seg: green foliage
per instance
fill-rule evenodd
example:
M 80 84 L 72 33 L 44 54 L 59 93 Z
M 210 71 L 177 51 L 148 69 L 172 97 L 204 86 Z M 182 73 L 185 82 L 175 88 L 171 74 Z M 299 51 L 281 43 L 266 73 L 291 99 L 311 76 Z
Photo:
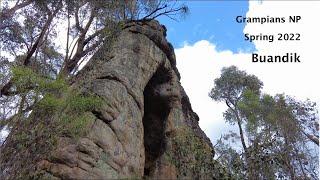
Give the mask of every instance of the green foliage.
M 18 89 L 19 92 L 27 92 L 31 90 L 31 89 L 37 92 L 42 93 L 60 94 L 68 90 L 68 86 L 67 84 L 63 78 L 53 79 L 46 78 L 35 72 L 30 68 L 17 66 L 17 67 L 12 68 L 12 80 Z
M 233 104 L 240 100 L 241 97 L 242 99 L 243 93 L 247 90 L 249 90 L 256 94 L 260 94 L 260 90 L 263 85 L 263 84 L 256 76 L 252 75 L 248 75 L 246 72 L 238 70 L 236 66 L 230 66 L 232 67 L 224 68 L 222 69 L 222 73 L 220 78 L 215 79 L 214 84 L 215 82 L 215 87 L 212 89 L 210 94 L 209 95 L 211 98 L 217 101 L 228 101 Z
M 92 95 L 86 95 L 80 94 L 71 90 L 67 90 L 63 95 L 59 97 L 53 95 L 49 93 L 38 103 L 39 109 L 45 113 L 52 113 L 59 114 L 59 118 L 57 120 L 57 129 L 63 133 L 73 137 L 78 137 L 82 131 L 86 130 L 87 127 L 90 122 L 90 119 L 94 119 L 91 113 L 92 111 L 98 109 L 102 105 L 103 101 L 102 99 L 96 96 Z
M 245 178 L 274 179 L 280 176 L 293 179 L 299 178 L 306 179 L 317 176 L 318 172 L 318 155 L 313 153 L 312 145 L 319 146 L 318 123 L 319 118 L 315 103 L 308 101 L 302 102 L 283 94 L 272 96 L 265 94 L 261 95 L 260 90 L 262 83 L 255 76 L 246 74 L 244 71 L 240 71 L 235 67 L 223 68 L 221 77 L 215 80 L 215 86 L 210 95 L 214 100 L 226 102 L 228 108 L 224 115 L 225 120 L 232 124 L 237 123 L 240 134 L 241 144 L 243 149 L 242 153 L 235 152 L 230 146 L 228 147 L 221 141 L 216 145 L 216 150 L 219 157 L 219 161 L 227 167 L 231 173 L 235 174 L 244 173 Z M 234 158 L 228 155 L 233 154 L 244 162 L 241 171 L 232 166 Z M 305 172 L 313 172 L 308 174 Z
M 244 120 L 245 121 L 249 122 L 247 128 L 254 131 L 254 128 L 258 122 L 254 112 L 259 110 L 259 102 L 260 90 L 264 84 L 254 75 L 249 75 L 245 72 L 240 70 L 234 66 L 230 66 L 232 67 L 223 68 L 221 76 L 215 80 L 215 85 L 208 96 L 217 101 L 224 101 L 228 105 L 228 109 L 223 115 L 227 122 L 233 124 L 238 123 L 242 124 Z M 244 116 L 247 119 L 243 119 Z
M 39 80 L 39 78 L 37 74 L 33 72 L 30 68 L 24 67 L 16 67 L 12 68 L 12 75 L 13 73 L 12 81 L 16 84 L 17 88 L 21 91 L 24 91 L 30 87 L 32 87 L 36 85 Z
M 34 115 L 47 123 L 48 127 L 39 126 L 38 128 L 43 129 L 50 127 L 50 131 L 45 131 L 48 135 L 52 134 L 52 138 L 60 136 L 68 136 L 76 138 L 83 134 L 93 118 L 91 112 L 101 106 L 103 102 L 99 97 L 90 94 L 85 95 L 80 93 L 75 89 L 71 89 L 67 83 L 61 78 L 54 80 L 50 80 L 40 77 L 35 73 L 28 68 L 20 69 L 14 70 L 14 75 L 16 82 L 22 82 L 24 83 L 27 78 L 29 84 L 33 84 L 38 87 L 36 88 L 37 92 L 43 94 L 43 98 L 35 104 L 36 109 L 32 114 L 29 119 L 33 119 Z M 36 122 L 30 122 L 31 124 Z
M 73 97 L 69 98 L 68 103 L 69 106 L 73 112 L 79 112 L 92 111 L 97 108 L 101 106 L 103 102 L 100 97 L 92 96 L 77 95 L 75 96 L 71 96 Z
M 55 80 L 47 80 L 43 79 L 40 81 L 39 82 L 39 88 L 37 88 L 41 91 L 47 92 L 53 94 L 60 94 L 67 91 L 68 89 L 68 85 L 64 79 L 63 78 L 59 78 Z
M 217 155 L 215 159 L 224 167 L 231 176 L 232 178 L 237 179 L 245 179 L 245 162 L 242 157 L 241 154 L 234 149 L 233 146 L 225 142 L 229 142 L 230 139 L 233 145 L 235 142 L 236 144 L 235 140 L 237 140 L 237 136 L 234 132 L 230 132 L 230 133 L 225 135 L 220 138 L 214 147 L 214 149 Z
M 36 76 L 34 72 L 29 68 L 25 67 L 14 67 L 13 69 L 12 67 L 13 79 L 13 80 L 17 82 L 21 82 L 22 83 L 21 81 L 23 80 L 28 81 L 30 80 L 31 82 L 35 80 L 36 79 L 35 75 Z
M 87 95 L 77 94 L 76 92 L 68 90 L 64 95 L 60 97 L 54 96 L 51 94 L 47 94 L 38 104 L 40 109 L 44 114 L 49 113 L 53 113 L 57 115 L 56 122 L 56 127 L 59 132 L 57 132 L 57 136 L 60 133 L 73 137 L 77 137 L 82 134 L 82 132 L 86 130 L 91 121 L 90 120 L 94 119 L 94 118 L 91 112 L 97 109 L 102 105 L 103 101 L 102 99 L 93 95 Z
M 65 105 L 65 101 L 63 99 L 59 98 L 56 97 L 50 94 L 48 94 L 37 104 L 39 109 L 44 112 L 50 113 L 54 112 L 58 110 L 61 110 Z
M 85 113 L 77 114 L 79 113 L 71 114 L 70 113 L 62 116 L 59 120 L 59 124 L 57 128 L 59 129 L 59 133 L 62 134 L 70 136 L 74 138 L 77 138 L 87 132 L 88 127 L 92 122 L 94 119 L 93 115 L 89 113 Z
M 85 112 L 90 112 L 98 108 L 102 105 L 103 101 L 99 97 L 92 95 L 86 95 L 80 94 L 74 90 L 71 90 L 68 85 L 63 78 L 59 78 L 55 80 L 52 80 L 42 77 L 29 68 L 23 67 L 14 67 L 13 70 L 13 79 L 16 85 L 20 90 L 24 89 L 26 92 L 30 86 L 39 93 L 44 94 L 44 96 L 36 105 L 37 108 L 41 115 L 41 116 L 59 114 L 60 118 L 57 118 L 57 129 L 65 134 L 75 137 L 82 133 L 80 132 L 85 129 L 89 123 L 89 116 Z
M 260 98 L 258 94 L 256 94 L 250 90 L 246 90 L 243 94 L 243 95 L 242 99 L 238 102 L 238 108 L 242 116 L 246 117 L 246 122 L 247 122 L 246 126 L 248 131 L 250 132 L 254 132 L 257 128 L 260 118 L 259 113 L 261 110 Z
M 250 90 L 247 90 L 243 92 L 243 96 L 239 103 L 238 104 L 239 109 L 247 113 L 254 113 L 251 111 L 258 109 L 260 109 L 259 96 L 259 95 L 254 93 L 254 92 Z
M 85 95 L 81 93 L 76 89 L 67 86 L 64 81 L 56 81 L 48 82 L 49 86 L 46 86 L 46 93 L 43 97 L 35 106 L 34 110 L 28 117 L 21 121 L 19 126 L 12 130 L 12 136 L 8 138 L 10 143 L 6 144 L 6 148 L 3 152 L 1 162 L 9 162 L 22 166 L 26 161 L 31 163 L 26 169 L 20 170 L 18 174 L 14 177 L 29 177 L 33 180 L 34 176 L 31 172 L 35 172 L 32 169 L 40 157 L 50 155 L 50 151 L 55 147 L 60 137 L 68 137 L 76 140 L 87 133 L 89 128 L 95 120 L 95 116 L 90 112 L 100 107 L 103 102 L 100 98 L 94 95 Z M 13 154 L 18 158 L 13 161 L 11 159 Z M 32 74 L 29 70 L 28 74 Z

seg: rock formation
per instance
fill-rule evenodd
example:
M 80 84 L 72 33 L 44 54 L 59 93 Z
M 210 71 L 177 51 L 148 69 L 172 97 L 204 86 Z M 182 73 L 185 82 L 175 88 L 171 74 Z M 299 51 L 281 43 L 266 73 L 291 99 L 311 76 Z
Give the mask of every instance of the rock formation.
M 180 76 L 177 70 L 173 48 L 166 40 L 166 28 L 155 21 L 147 22 L 133 22 L 126 24 L 113 40 L 108 43 L 95 54 L 90 62 L 73 78 L 72 88 L 76 88 L 84 94 L 93 94 L 103 100 L 102 104 L 90 112 L 87 112 L 90 122 L 84 134 L 77 138 L 54 134 L 57 136 L 53 148 L 37 156 L 31 151 L 32 145 L 28 146 L 24 152 L 29 152 L 27 156 L 22 156 L 22 151 L 15 148 L 16 144 L 9 142 L 14 138 L 9 136 L 6 145 L 2 148 L 1 173 L 0 179 L 13 179 L 24 176 L 26 172 L 32 177 L 43 177 L 51 179 L 107 179 L 130 178 L 181 179 L 187 178 L 206 179 L 220 179 L 225 178 L 224 172 L 213 159 L 214 151 L 210 141 L 198 125 L 199 118 L 192 110 L 189 100 L 179 80 Z M 32 127 L 26 127 L 29 132 L 38 127 L 33 125 Z M 28 118 L 39 119 L 39 116 L 32 115 Z M 33 146 L 41 146 L 36 141 Z M 52 118 L 60 118 L 61 114 Z M 17 161 L 24 161 L 18 165 Z

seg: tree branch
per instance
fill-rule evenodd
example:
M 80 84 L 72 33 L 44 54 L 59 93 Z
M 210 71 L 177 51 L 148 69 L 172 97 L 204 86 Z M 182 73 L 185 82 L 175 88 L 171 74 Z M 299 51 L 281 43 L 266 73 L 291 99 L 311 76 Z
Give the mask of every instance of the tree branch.
M 42 42 L 44 37 L 50 26 L 56 14 L 58 13 L 62 6 L 62 1 L 60 1 L 59 6 L 52 12 L 48 12 L 48 18 L 39 35 L 39 36 L 36 41 L 29 50 L 28 49 L 27 55 L 23 62 L 24 67 L 25 66 L 28 66 L 30 63 L 31 58 L 39 47 Z M 10 92 L 10 88 L 11 88 L 13 84 L 12 80 L 11 80 L 1 88 L 0 93 L 0 97 L 2 97 L 4 95 L 8 96 L 13 94 L 14 93 Z M 15 93 L 14 94 L 15 96 Z
M 302 130 L 302 133 L 310 140 L 314 143 L 319 146 L 319 138 L 317 138 L 317 137 L 307 133 Z
M 88 21 L 86 25 L 81 31 L 76 44 L 77 44 L 77 48 L 75 53 L 73 57 L 68 59 L 65 63 L 65 64 L 60 74 L 65 75 L 66 75 L 73 71 L 79 61 L 82 57 L 86 55 L 87 51 L 86 53 L 84 50 L 85 45 L 89 42 L 87 38 L 86 40 L 85 37 L 91 25 L 94 20 L 96 12 L 95 11 L 97 10 L 93 9 L 90 14 L 89 20 Z M 91 38 L 95 38 L 93 37 L 89 37 L 89 39 Z M 74 45 L 73 49 L 76 47 Z M 72 53 L 70 54 L 71 56 L 72 54 Z M 73 50 L 71 51 L 73 52 Z
M 163 5 L 165 6 L 159 7 L 157 8 L 150 13 L 144 17 L 143 16 L 142 20 L 146 20 L 150 17 L 151 17 L 156 13 L 159 11 L 163 10 L 163 9 L 167 8 L 167 5 Z M 152 19 L 154 19 L 153 17 Z
M 83 29 L 80 24 L 79 19 L 79 13 L 80 7 L 77 7 L 75 13 L 75 17 L 76 27 L 79 31 L 83 31 Z
M 1 12 L 0 17 L 0 19 L 4 18 L 8 18 L 12 16 L 16 11 L 29 5 L 34 1 L 32 0 L 27 0 L 25 1 L 21 2 L 23 3 L 18 4 L 18 1 L 15 5 L 15 6 L 9 9 L 7 9 Z

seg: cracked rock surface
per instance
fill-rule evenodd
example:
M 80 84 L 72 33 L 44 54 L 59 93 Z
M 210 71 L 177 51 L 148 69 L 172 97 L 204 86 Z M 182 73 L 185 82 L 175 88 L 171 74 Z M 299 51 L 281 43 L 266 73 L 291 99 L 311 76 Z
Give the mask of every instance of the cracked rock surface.
M 86 134 L 76 139 L 68 137 L 59 137 L 55 147 L 50 153 L 50 158 L 42 158 L 37 162 L 35 171 L 42 171 L 41 176 L 51 179 L 107 179 L 130 178 L 173 179 L 193 178 L 202 179 L 221 179 L 225 176 L 213 159 L 214 151 L 210 141 L 198 125 L 199 118 L 192 110 L 189 100 L 179 80 L 180 76 L 176 67 L 175 57 L 172 45 L 166 39 L 166 29 L 156 21 L 148 22 L 132 22 L 125 25 L 122 31 L 118 34 L 113 43 L 100 49 L 86 66 L 76 77 L 72 86 L 80 88 L 82 92 L 96 95 L 103 99 L 103 105 L 91 113 L 92 124 L 88 129 Z M 14 172 L 9 172 L 10 167 L 6 167 L 2 164 L 2 169 L 7 169 L 6 175 L 2 174 L 6 179 L 14 179 Z

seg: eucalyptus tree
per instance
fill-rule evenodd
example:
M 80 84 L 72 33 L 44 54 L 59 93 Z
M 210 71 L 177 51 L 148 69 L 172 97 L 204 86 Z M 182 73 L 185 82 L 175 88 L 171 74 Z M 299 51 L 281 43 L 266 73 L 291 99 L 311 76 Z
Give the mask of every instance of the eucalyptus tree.
M 223 69 L 221 77 L 215 80 L 215 86 L 211 91 L 210 95 L 214 100 L 225 101 L 228 108 L 224 115 L 227 122 L 238 125 L 240 138 L 242 146 L 243 153 L 232 151 L 245 162 L 244 167 L 247 178 L 252 179 L 261 179 L 265 178 L 272 179 L 280 178 L 303 179 L 316 179 L 318 172 L 318 138 L 318 123 L 319 119 L 316 104 L 309 100 L 305 101 L 299 101 L 294 98 L 280 94 L 275 96 L 271 96 L 267 94 L 261 94 L 260 90 L 262 83 L 256 76 L 249 75 L 233 66 Z M 229 149 L 225 148 L 220 148 L 218 155 L 224 154 L 224 151 L 233 152 Z M 231 172 L 236 172 L 237 176 L 242 174 L 231 165 Z M 225 142 L 219 141 L 217 147 L 224 147 Z M 225 161 L 230 161 L 230 158 L 223 156 Z
M 256 76 L 250 75 L 243 71 L 238 70 L 234 65 L 230 67 L 222 69 L 221 77 L 214 80 L 215 86 L 211 91 L 209 95 L 211 98 L 217 101 L 221 101 L 225 102 L 228 108 L 224 114 L 225 120 L 232 124 L 237 124 L 239 130 L 239 134 L 247 165 L 246 167 L 249 171 L 249 177 L 255 177 L 255 172 L 252 167 L 253 165 L 250 160 L 250 155 L 247 143 L 245 139 L 245 134 L 243 124 L 245 123 L 246 119 L 243 117 L 239 108 L 239 103 L 243 98 L 246 92 L 250 91 L 251 92 L 258 95 L 260 94 L 260 90 L 263 84 Z

